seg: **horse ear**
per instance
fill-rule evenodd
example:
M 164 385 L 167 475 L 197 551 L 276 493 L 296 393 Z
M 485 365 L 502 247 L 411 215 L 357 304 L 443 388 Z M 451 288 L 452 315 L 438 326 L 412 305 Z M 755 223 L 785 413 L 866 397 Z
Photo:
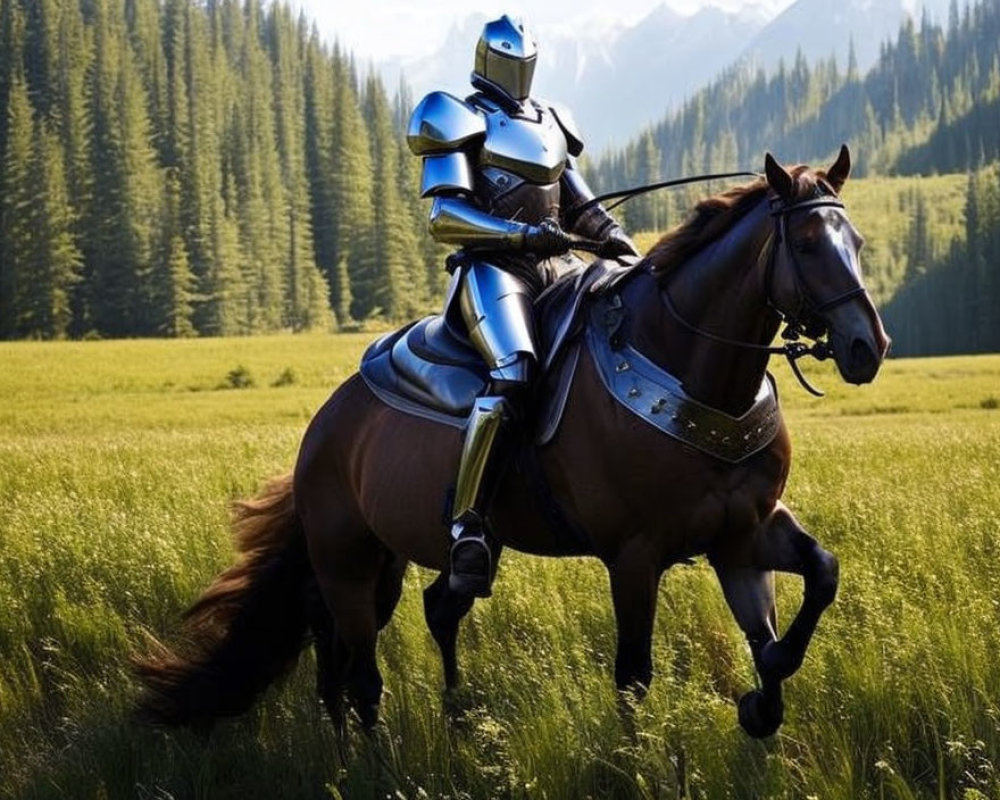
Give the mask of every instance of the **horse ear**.
M 837 160 L 827 172 L 826 176 L 828 181 L 838 194 L 850 174 L 851 168 L 851 158 L 849 149 L 846 144 L 842 144 Z
M 794 186 L 794 180 L 790 173 L 782 166 L 778 162 L 770 153 L 767 152 L 765 160 L 765 172 L 768 183 L 781 199 L 788 200 L 792 197 Z

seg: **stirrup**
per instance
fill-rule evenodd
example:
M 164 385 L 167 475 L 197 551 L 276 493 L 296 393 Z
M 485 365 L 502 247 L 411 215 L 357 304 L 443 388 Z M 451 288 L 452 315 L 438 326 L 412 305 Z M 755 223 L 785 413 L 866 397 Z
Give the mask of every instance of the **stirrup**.
M 450 559 L 449 589 L 462 595 L 483 598 L 491 596 L 492 554 L 484 534 L 480 531 L 475 532 L 460 533 L 451 546 Z

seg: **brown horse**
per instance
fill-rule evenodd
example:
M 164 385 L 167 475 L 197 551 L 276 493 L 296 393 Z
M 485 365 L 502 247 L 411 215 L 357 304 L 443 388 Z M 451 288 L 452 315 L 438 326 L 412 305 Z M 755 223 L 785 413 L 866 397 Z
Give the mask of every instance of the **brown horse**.
M 319 692 L 337 720 L 345 688 L 364 725 L 375 723 L 383 685 L 375 660 L 378 632 L 392 617 L 408 561 L 443 572 L 424 594 L 427 622 L 442 651 L 447 686 L 456 684 L 456 637 L 460 621 L 473 603 L 447 589 L 449 537 L 442 506 L 458 464 L 462 431 L 384 405 L 357 374 L 336 390 L 308 426 L 294 472 L 239 509 L 236 531 L 242 561 L 221 575 L 186 615 L 184 645 L 148 658 L 137 667 L 147 689 L 139 709 L 160 723 L 197 724 L 243 712 L 269 683 L 292 665 L 312 630 L 317 655 Z M 584 348 L 557 436 L 536 458 L 562 512 L 582 530 L 589 551 L 608 567 L 618 633 L 615 679 L 619 688 L 645 690 L 652 678 L 651 638 L 659 579 L 667 568 L 695 554 L 707 554 L 734 615 L 750 644 L 762 687 L 741 698 L 738 719 L 749 735 L 771 735 L 782 722 L 781 683 L 798 669 L 822 613 L 836 596 L 838 562 L 807 533 L 780 500 L 790 466 L 790 443 L 779 413 L 773 417 L 773 437 L 747 458 L 723 461 L 645 424 L 609 394 L 591 352 Z M 862 283 L 857 259 L 861 240 L 836 196 L 851 170 L 846 146 L 829 171 L 782 167 L 768 155 L 766 178 L 704 201 L 685 224 L 662 240 L 609 290 L 621 315 L 616 337 L 680 380 L 688 396 L 738 419 L 753 404 L 764 384 L 770 346 L 783 318 L 801 321 L 812 332 L 828 331 L 830 349 L 843 379 L 856 385 L 873 381 L 890 343 Z M 493 532 L 503 545 L 528 553 L 558 556 L 573 551 L 540 511 L 523 470 L 509 468 L 490 511 Z M 777 637 L 773 570 L 801 574 L 805 585 L 803 604 L 782 638 Z

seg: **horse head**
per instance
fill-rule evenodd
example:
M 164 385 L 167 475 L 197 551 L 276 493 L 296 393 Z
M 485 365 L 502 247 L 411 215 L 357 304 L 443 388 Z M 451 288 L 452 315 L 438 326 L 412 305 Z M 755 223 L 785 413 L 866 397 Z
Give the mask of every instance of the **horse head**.
M 839 194 L 850 173 L 851 163 L 849 149 L 844 144 L 835 163 L 827 170 L 812 170 L 806 167 L 786 169 L 769 153 L 766 158 L 766 178 L 771 191 L 771 204 L 777 232 L 768 271 L 767 293 L 770 304 L 797 328 L 813 338 L 828 332 L 831 353 L 844 380 L 858 385 L 871 382 L 877 373 L 891 344 L 880 317 L 864 286 L 859 256 L 864 240 L 849 219 Z

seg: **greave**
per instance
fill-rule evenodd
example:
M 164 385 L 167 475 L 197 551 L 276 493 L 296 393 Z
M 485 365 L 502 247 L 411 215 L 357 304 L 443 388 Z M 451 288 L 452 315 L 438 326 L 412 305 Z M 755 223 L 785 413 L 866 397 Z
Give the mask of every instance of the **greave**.
M 485 513 L 485 507 L 495 487 L 491 485 L 501 472 L 492 462 L 501 434 L 501 429 L 508 424 L 512 415 L 509 402 L 502 396 L 484 396 L 477 399 L 467 424 L 457 479 L 453 508 L 453 537 L 457 539 L 471 522 L 473 528 L 478 528 Z

